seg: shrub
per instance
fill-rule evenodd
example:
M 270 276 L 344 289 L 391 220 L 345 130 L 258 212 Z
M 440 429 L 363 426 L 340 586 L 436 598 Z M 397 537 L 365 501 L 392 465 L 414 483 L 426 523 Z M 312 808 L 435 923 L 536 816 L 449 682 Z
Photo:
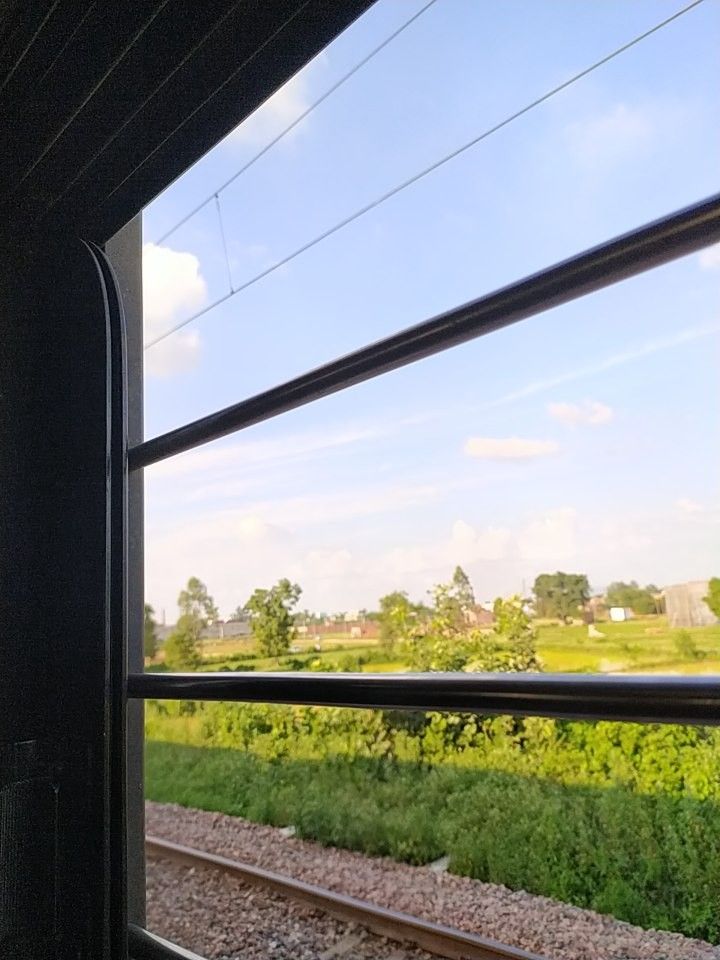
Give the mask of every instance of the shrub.
M 696 660 L 704 658 L 703 652 L 698 649 L 691 633 L 688 630 L 684 629 L 677 632 L 672 640 L 678 653 L 683 659 L 690 660 Z
M 198 649 L 199 639 L 199 630 L 193 619 L 187 615 L 182 615 L 179 619 L 175 630 L 167 639 L 164 644 L 165 662 L 170 669 L 187 669 L 194 670 L 200 665 L 201 659 Z

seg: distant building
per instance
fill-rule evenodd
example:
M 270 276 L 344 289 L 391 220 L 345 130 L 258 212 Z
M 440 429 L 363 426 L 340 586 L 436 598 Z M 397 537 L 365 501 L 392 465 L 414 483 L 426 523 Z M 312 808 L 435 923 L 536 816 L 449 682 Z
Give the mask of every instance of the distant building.
M 330 636 L 342 636 L 361 639 L 374 639 L 379 637 L 380 631 L 380 626 L 378 622 L 370 619 L 350 620 L 343 617 L 342 619 L 328 619 L 323 622 L 297 626 L 298 635 L 318 638 Z
M 582 617 L 585 623 L 593 623 L 599 620 L 605 620 L 608 616 L 608 608 L 604 595 L 594 595 L 586 602 L 585 609 L 586 616 Z
M 488 609 L 482 604 L 476 604 L 472 609 L 464 611 L 465 618 L 468 624 L 477 627 L 483 627 L 492 626 L 495 621 L 495 617 L 492 611 Z
M 175 629 L 175 625 L 161 624 L 156 625 L 156 635 L 157 639 L 160 644 L 164 643 L 167 638 L 172 634 Z
M 624 622 L 633 619 L 633 612 L 631 608 L 627 607 L 609 607 L 609 617 L 612 622 Z
M 249 618 L 242 619 L 230 619 L 226 621 L 219 620 L 212 623 L 203 631 L 202 636 L 205 639 L 227 639 L 237 637 L 249 636 L 251 632 L 251 624 Z
M 712 625 L 719 622 L 702 598 L 708 594 L 709 584 L 707 580 L 701 581 L 693 581 L 675 585 L 665 588 L 664 593 L 666 612 L 669 626 L 673 628 Z
M 249 619 L 238 620 L 232 619 L 226 621 L 218 620 L 208 625 L 201 634 L 202 639 L 226 639 L 251 635 L 251 625 Z M 157 625 L 156 634 L 159 642 L 163 643 L 176 628 L 176 624 L 164 625 Z

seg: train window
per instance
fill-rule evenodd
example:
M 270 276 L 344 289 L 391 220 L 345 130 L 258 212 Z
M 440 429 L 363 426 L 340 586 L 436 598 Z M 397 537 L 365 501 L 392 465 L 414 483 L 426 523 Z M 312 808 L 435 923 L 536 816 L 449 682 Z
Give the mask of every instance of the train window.
M 678 9 L 640 2 L 628 13 L 608 4 L 570 13 L 548 4 L 494 8 L 433 0 L 406 8 L 380 1 L 151 205 L 109 249 L 127 305 L 129 385 L 129 832 L 132 944 L 136 957 L 235 956 L 244 947 L 266 956 L 453 956 L 573 959 L 579 943 L 608 941 L 602 956 L 711 957 L 720 934 L 707 892 L 719 879 L 700 866 L 702 848 L 717 848 L 718 601 L 710 519 L 717 521 L 715 420 L 693 412 L 712 409 L 720 208 L 712 159 L 719 145 L 712 113 L 718 9 L 698 2 Z M 144 834 L 142 701 L 147 702 L 148 838 Z M 252 921 L 239 939 L 230 919 L 237 898 Z M 683 852 L 669 841 L 693 821 L 693 841 Z M 145 849 L 151 924 L 162 936 L 145 931 Z M 496 40 L 479 59 L 476 42 L 491 26 Z M 632 933 L 587 908 L 638 924 Z M 538 935 L 539 916 L 553 915 L 554 933 Z M 523 910 L 535 931 L 512 925 Z M 345 849 L 320 854 L 310 841 Z

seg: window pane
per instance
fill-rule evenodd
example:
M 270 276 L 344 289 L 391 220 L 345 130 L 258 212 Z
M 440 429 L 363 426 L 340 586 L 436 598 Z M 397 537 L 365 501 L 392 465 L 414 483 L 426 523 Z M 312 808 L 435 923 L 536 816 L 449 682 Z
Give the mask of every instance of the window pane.
M 705 3 L 361 218 L 146 351 L 148 437 L 231 403 L 367 343 L 511 281 L 716 191 L 719 144 L 716 99 L 716 50 L 720 7 Z M 432 7 L 221 195 L 221 210 L 234 288 L 240 287 L 369 202 L 673 12 L 667 3 L 573 5 L 512 3 L 495 6 L 450 0 Z M 157 248 L 152 245 L 171 225 L 243 165 L 278 131 L 409 16 L 410 7 L 381 2 L 145 212 L 147 340 L 222 298 L 228 291 L 227 267 L 214 200 Z M 634 313 L 623 321 L 642 338 L 643 318 Z

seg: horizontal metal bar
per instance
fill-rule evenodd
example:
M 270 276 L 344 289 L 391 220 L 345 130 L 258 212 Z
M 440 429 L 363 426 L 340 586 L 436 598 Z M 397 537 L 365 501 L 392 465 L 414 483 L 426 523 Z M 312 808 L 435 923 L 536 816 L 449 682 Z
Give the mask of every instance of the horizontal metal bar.
M 565 674 L 493 673 L 411 674 L 247 673 L 222 672 L 177 674 L 146 673 L 128 676 L 128 695 L 134 698 L 281 703 L 342 707 L 445 711 L 594 720 L 604 720 L 720 725 L 720 677 L 617 676 Z
M 130 924 L 128 928 L 128 954 L 131 960 L 204 960 L 200 956 L 190 951 L 171 943 L 140 927 Z
M 720 239 L 720 193 L 708 199 L 614 239 L 485 296 L 465 304 L 266 391 L 129 449 L 129 469 L 138 469 L 258 423 L 358 383 L 504 327 L 690 253 Z
M 259 867 L 155 837 L 147 837 L 146 844 L 147 853 L 195 868 L 200 866 L 217 868 L 243 882 L 262 886 L 283 896 L 306 903 L 343 921 L 361 925 L 377 935 L 401 942 L 410 943 L 438 956 L 460 960 L 544 960 L 539 955 L 484 937 L 410 915 Z

